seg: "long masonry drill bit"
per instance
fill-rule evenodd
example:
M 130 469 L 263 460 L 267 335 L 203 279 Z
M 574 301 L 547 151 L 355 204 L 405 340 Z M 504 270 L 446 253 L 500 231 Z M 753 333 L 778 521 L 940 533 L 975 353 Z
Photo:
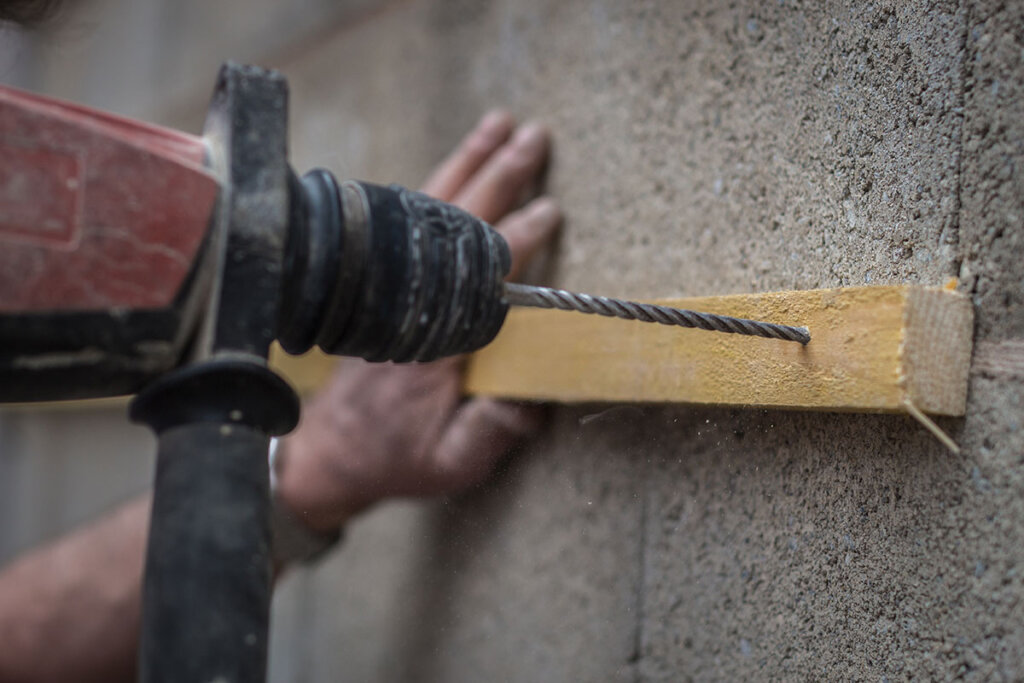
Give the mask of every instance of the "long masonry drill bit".
M 574 311 L 611 317 L 714 331 L 764 337 L 797 342 L 805 345 L 811 340 L 807 327 L 797 327 L 675 308 L 652 304 L 633 302 L 612 298 L 571 292 L 564 290 L 513 283 L 505 283 L 505 297 L 509 304 L 514 305 Z

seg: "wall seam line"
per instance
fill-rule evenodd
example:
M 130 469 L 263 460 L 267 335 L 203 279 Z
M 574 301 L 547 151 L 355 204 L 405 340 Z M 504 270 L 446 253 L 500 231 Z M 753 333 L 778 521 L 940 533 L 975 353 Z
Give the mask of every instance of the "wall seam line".
M 645 633 L 645 616 L 646 594 L 648 583 L 648 566 L 647 555 L 649 535 L 648 531 L 649 517 L 649 459 L 644 459 L 642 463 L 641 478 L 643 485 L 640 492 L 639 528 L 639 546 L 637 554 L 638 561 L 634 611 L 636 620 L 633 637 L 633 682 L 639 683 L 643 680 L 642 671 L 642 664 L 644 655 Z
M 960 86 L 958 96 L 961 120 L 959 126 L 959 139 L 957 143 L 957 150 L 954 249 L 953 270 L 962 281 L 965 258 L 963 251 L 963 221 L 964 213 L 963 200 L 964 178 L 964 158 L 967 111 L 967 82 L 973 75 L 968 47 L 969 43 L 971 16 L 969 0 L 960 0 L 961 13 L 963 17 L 963 27 L 960 45 L 961 62 L 960 77 Z M 971 285 L 972 296 L 976 287 L 976 282 Z

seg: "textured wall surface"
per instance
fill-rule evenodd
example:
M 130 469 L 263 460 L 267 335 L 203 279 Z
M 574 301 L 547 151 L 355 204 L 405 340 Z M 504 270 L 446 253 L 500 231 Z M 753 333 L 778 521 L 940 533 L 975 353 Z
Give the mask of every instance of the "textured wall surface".
M 278 681 L 560 681 L 1024 679 L 1024 6 L 987 0 L 893 2 L 680 2 L 672 0 L 304 1 L 287 22 L 273 2 L 236 25 L 224 8 L 147 0 L 126 16 L 124 0 L 85 3 L 65 25 L 18 47 L 6 77 L 45 90 L 196 129 L 218 59 L 233 53 L 280 67 L 292 81 L 292 144 L 296 168 L 324 165 L 342 175 L 415 184 L 484 110 L 497 105 L 550 124 L 557 146 L 547 185 L 570 218 L 544 273 L 550 283 L 611 295 L 668 296 L 903 282 L 938 284 L 955 275 L 977 304 L 977 333 L 967 418 L 941 421 L 964 450 L 953 456 L 914 422 L 901 417 L 603 405 L 558 407 L 544 436 L 511 459 L 487 486 L 455 501 L 384 506 L 351 526 L 345 548 L 317 567 L 286 579 L 276 599 L 272 671 Z M 59 428 L 114 434 L 116 416 L 89 421 L 64 415 L 19 413 L 2 418 L 5 435 Z M 9 509 L 2 534 L 46 535 L 84 512 L 51 513 L 54 522 L 24 531 L 36 507 L 0 498 Z M 30 485 L 56 468 L 13 466 L 28 456 L 5 443 L 0 491 Z M 58 465 L 63 441 L 23 440 Z M 54 500 L 47 505 L 94 511 L 98 502 Z M 119 81 L 105 80 L 104 64 L 116 66 Z

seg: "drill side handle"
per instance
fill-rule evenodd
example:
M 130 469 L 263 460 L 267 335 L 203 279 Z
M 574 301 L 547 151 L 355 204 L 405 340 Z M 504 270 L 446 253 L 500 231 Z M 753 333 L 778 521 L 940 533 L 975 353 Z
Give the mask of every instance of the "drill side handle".
M 271 586 L 268 477 L 266 462 L 270 436 L 249 426 L 214 422 L 194 422 L 168 429 L 158 435 L 157 465 L 142 598 L 143 615 L 139 655 L 139 680 L 151 683 L 224 680 L 259 683 L 265 680 Z
M 252 683 L 265 681 L 271 584 L 269 512 L 270 508 L 268 454 L 269 437 L 290 431 L 298 421 L 299 401 L 293 390 L 270 370 L 245 361 L 217 360 L 180 368 L 149 386 L 132 402 L 131 417 L 152 427 L 158 436 L 157 466 L 143 590 L 143 615 L 139 662 L 140 680 L 150 683 L 224 680 Z

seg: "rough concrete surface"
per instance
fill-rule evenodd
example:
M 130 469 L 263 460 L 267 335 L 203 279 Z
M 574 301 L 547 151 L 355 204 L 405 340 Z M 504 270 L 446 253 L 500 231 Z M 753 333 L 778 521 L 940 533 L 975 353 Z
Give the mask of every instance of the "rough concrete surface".
M 299 21 L 290 43 L 260 54 L 287 73 L 293 87 L 292 140 L 296 168 L 324 165 L 344 176 L 415 184 L 485 109 L 498 105 L 550 124 L 557 144 L 547 184 L 569 217 L 557 249 L 542 271 L 552 283 L 601 294 L 663 296 L 890 283 L 940 284 L 955 275 L 977 305 L 977 347 L 966 418 L 940 421 L 964 449 L 954 456 L 909 418 L 635 406 L 574 406 L 555 409 L 546 434 L 508 462 L 489 485 L 455 501 L 382 507 L 351 527 L 346 547 L 318 568 L 290 576 L 276 598 L 271 678 L 281 681 L 1021 680 L 1024 676 L 1024 230 L 1024 6 L 987 0 L 890 2 L 515 0 L 382 0 L 357 3 L 310 34 Z M 146 89 L 126 75 L 125 108 L 194 127 L 200 121 L 212 73 L 192 73 L 197 86 L 174 99 L 135 100 Z M 49 53 L 36 86 L 61 93 L 66 65 Z M 62 46 L 86 73 L 89 49 L 110 55 L 82 38 Z M 187 19 L 210 14 L 178 8 L 182 33 L 216 41 L 216 31 L 189 32 Z M 163 63 L 158 56 L 141 55 L 139 65 Z M 249 17 L 251 36 L 268 35 Z

